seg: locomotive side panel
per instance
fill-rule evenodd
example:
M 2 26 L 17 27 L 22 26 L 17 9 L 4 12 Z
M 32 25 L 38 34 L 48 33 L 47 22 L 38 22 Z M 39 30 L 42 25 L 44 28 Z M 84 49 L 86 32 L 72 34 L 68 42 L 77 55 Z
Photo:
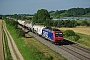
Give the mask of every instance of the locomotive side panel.
M 44 30 L 42 30 L 42 36 L 47 39 L 51 41 L 54 41 L 54 37 L 52 32 Z

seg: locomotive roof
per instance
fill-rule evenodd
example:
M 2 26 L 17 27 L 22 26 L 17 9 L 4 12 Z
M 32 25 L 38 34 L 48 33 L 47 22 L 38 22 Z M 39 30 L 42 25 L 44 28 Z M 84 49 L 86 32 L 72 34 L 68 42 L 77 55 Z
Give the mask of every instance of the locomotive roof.
M 58 29 L 54 28 L 51 30 L 56 31 L 61 31 Z
M 56 31 L 61 31 L 58 29 L 54 28 L 50 28 L 46 27 L 45 30 Z

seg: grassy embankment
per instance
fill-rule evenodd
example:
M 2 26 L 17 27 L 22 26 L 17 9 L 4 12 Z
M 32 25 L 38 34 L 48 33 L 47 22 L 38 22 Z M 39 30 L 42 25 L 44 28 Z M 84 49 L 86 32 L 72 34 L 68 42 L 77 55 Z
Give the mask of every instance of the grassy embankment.
M 57 53 L 53 51 L 49 48 L 38 41 L 34 38 L 32 37 L 33 38 L 28 38 L 20 37 L 19 39 L 17 31 L 14 27 L 7 24 L 7 27 L 15 42 L 18 47 L 18 48 L 23 56 L 25 60 L 66 60 L 66 59 L 62 57 L 62 56 Z
M 90 49 L 90 27 L 78 27 L 74 28 L 61 28 L 59 29 L 64 31 L 67 30 L 74 30 L 72 31 L 76 32 L 76 34 L 80 36 L 80 39 L 76 41 L 74 41 L 72 37 L 64 37 L 67 39 L 71 41 L 73 41 L 81 45 Z

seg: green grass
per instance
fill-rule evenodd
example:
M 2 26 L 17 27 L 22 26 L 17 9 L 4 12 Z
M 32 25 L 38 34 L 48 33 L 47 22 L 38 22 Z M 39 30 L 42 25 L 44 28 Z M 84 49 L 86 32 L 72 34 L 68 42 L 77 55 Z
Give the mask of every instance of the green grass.
M 90 48 L 90 35 L 87 35 L 78 33 L 78 34 L 80 37 L 80 38 L 77 42 L 89 48 Z

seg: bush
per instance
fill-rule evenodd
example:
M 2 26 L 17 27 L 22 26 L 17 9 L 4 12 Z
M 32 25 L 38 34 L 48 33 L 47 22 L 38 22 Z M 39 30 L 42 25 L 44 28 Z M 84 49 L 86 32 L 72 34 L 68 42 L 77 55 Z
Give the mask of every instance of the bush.
M 66 30 L 64 33 L 66 38 L 69 38 L 70 40 L 77 41 L 80 39 L 80 36 L 76 34 L 75 33 L 73 30 Z
M 79 40 L 80 38 L 80 36 L 78 35 L 74 35 L 76 36 L 76 40 L 75 41 Z
M 5 22 L 10 25 L 15 27 L 16 29 L 18 26 L 18 22 L 10 19 L 5 19 Z
M 76 36 L 72 36 L 72 40 L 77 41 L 81 38 L 80 37 L 79 35 L 74 35 Z
M 21 29 L 17 29 L 18 33 L 17 31 L 18 37 L 25 37 L 25 32 Z
M 6 19 L 5 21 L 6 23 L 7 24 L 14 27 L 17 32 L 15 33 L 19 36 L 17 37 L 25 37 L 25 33 L 22 29 L 18 28 L 18 22 L 13 20 Z
M 75 32 L 72 30 L 66 30 L 64 33 L 66 37 L 73 36 L 75 36 Z

